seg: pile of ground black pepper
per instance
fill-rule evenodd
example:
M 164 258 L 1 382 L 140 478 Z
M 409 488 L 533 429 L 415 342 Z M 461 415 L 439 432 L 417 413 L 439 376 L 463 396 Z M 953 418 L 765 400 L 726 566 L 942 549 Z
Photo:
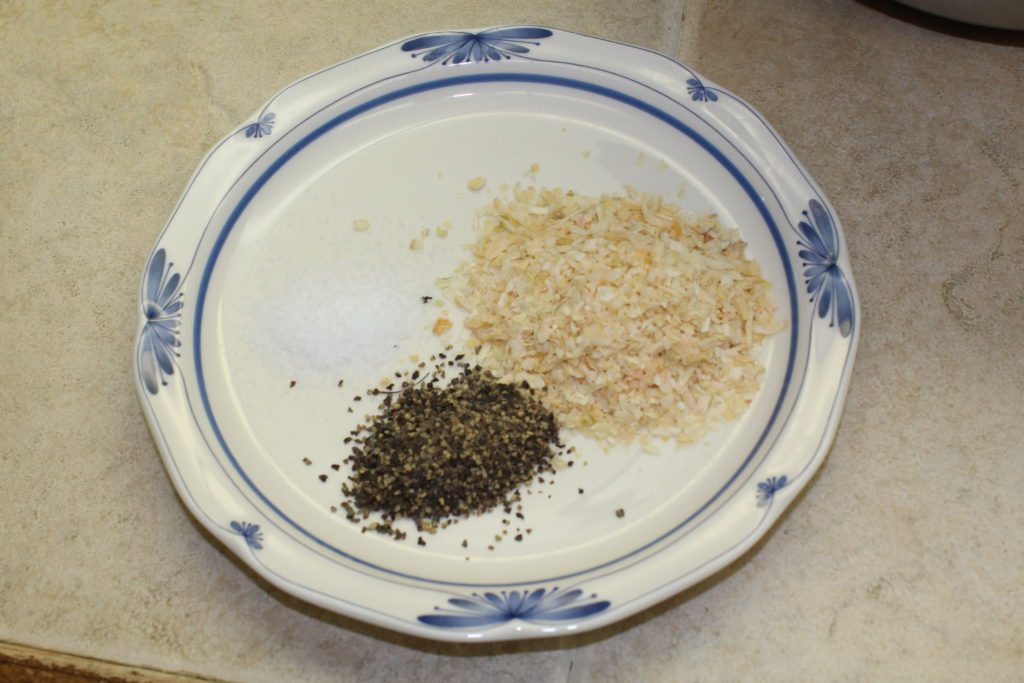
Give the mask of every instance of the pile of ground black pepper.
M 458 518 L 503 507 L 507 514 L 520 499 L 520 487 L 542 473 L 554 473 L 552 460 L 562 448 L 557 421 L 527 387 L 499 383 L 490 373 L 463 360 L 463 354 L 449 358 L 442 352 L 430 360 L 439 361 L 430 371 L 423 362 L 414 372 L 397 374 L 402 384 L 367 392 L 382 397 L 380 411 L 350 433 L 345 442 L 352 445 L 349 481 L 341 487 L 348 500 L 341 504 L 351 521 L 366 520 L 370 513 L 381 513 L 381 520 L 363 528 L 404 539 L 406 534 L 393 526 L 398 519 L 412 519 L 419 530 L 431 532 L 457 522 Z

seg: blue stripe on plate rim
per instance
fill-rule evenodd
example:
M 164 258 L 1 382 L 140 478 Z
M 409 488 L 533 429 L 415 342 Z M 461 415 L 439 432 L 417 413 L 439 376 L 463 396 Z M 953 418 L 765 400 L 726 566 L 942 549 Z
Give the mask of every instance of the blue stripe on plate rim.
M 234 455 L 218 424 L 206 389 L 202 357 L 202 325 L 209 282 L 226 239 L 249 203 L 276 172 L 301 151 L 331 129 L 357 116 L 398 99 L 441 88 L 479 83 L 510 82 L 536 83 L 576 89 L 619 101 L 663 121 L 699 144 L 731 173 L 750 198 L 766 222 L 780 255 L 786 276 L 788 297 L 791 309 L 790 346 L 782 388 L 767 424 L 750 452 L 737 470 L 721 488 L 695 512 L 659 537 L 638 548 L 615 559 L 571 574 L 521 581 L 514 585 L 549 583 L 596 571 L 630 558 L 674 534 L 713 504 L 737 479 L 760 449 L 777 418 L 789 389 L 796 355 L 799 318 L 795 279 L 782 236 L 769 210 L 750 182 L 719 149 L 689 126 L 660 109 L 629 95 L 601 86 L 569 78 L 525 73 L 483 73 L 442 78 L 394 90 L 337 115 L 297 141 L 275 159 L 246 190 L 217 235 L 203 270 L 196 297 L 193 332 L 193 359 L 198 382 L 197 387 L 203 411 L 220 447 L 239 476 L 264 504 L 296 531 L 324 549 L 344 558 L 380 572 L 427 583 L 446 585 L 475 586 L 480 584 L 442 581 L 408 574 L 374 564 L 344 551 L 318 537 L 284 513 L 250 478 Z

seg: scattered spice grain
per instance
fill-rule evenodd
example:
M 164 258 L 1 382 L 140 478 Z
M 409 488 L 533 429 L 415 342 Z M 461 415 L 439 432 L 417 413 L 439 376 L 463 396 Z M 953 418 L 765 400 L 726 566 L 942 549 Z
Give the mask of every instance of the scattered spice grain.
M 451 329 L 453 324 L 451 320 L 445 317 L 438 317 L 434 324 L 432 330 L 435 335 L 441 335 Z

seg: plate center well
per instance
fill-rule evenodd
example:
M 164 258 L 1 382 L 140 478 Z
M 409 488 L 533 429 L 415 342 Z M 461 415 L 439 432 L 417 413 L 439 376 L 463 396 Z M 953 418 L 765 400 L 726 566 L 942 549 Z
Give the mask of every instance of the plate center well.
M 587 441 L 567 434 L 580 453 L 576 465 L 524 497 L 525 519 L 503 526 L 501 511 L 470 520 L 427 538 L 427 548 L 416 547 L 414 532 L 404 544 L 360 531 L 336 511 L 347 467 L 332 470 L 348 454 L 341 440 L 373 405 L 351 400 L 390 374 L 466 338 L 459 332 L 438 338 L 430 330 L 437 316 L 448 315 L 461 330 L 461 314 L 453 305 L 436 306 L 443 297 L 435 283 L 466 257 L 475 209 L 499 195 L 501 184 L 557 186 L 585 193 L 622 192 L 627 184 L 662 195 L 695 212 L 714 211 L 749 238 L 751 251 L 781 293 L 786 286 L 758 212 L 737 182 L 698 144 L 645 114 L 551 88 L 524 93 L 507 85 L 471 88 L 426 94 L 354 120 L 325 134 L 286 163 L 256 195 L 228 238 L 209 286 L 203 349 L 210 401 L 228 445 L 247 477 L 297 525 L 343 551 L 395 571 L 448 579 L 484 573 L 493 580 L 514 581 L 536 576 L 540 559 L 546 576 L 575 572 L 621 557 L 672 529 L 718 490 L 738 468 L 764 425 L 778 395 L 786 348 L 779 337 L 766 344 L 766 386 L 744 418 L 715 432 L 705 443 L 652 455 L 632 446 L 606 451 Z M 409 249 L 410 242 L 438 225 L 450 228 L 446 239 L 431 233 L 420 252 Z M 521 544 L 511 534 L 496 544 L 494 535 L 515 527 L 533 529 Z M 483 191 L 470 192 L 466 182 L 477 176 L 488 179 Z M 356 221 L 368 221 L 370 228 L 357 232 Z

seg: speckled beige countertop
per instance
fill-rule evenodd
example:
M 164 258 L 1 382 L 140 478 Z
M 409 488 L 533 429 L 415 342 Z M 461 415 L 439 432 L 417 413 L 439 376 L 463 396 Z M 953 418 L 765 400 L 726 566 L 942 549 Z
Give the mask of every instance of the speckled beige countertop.
M 1020 39 L 979 42 L 902 21 L 879 5 L 848 0 L 785 2 L 687 0 L 685 22 L 681 0 L 461 2 L 50 3 L 1 0 L 0 5 L 0 624 L 0 640 L 231 680 L 618 681 L 845 680 L 1024 681 L 1024 55 Z M 558 640 L 477 647 L 435 644 L 385 632 L 298 602 L 260 581 L 202 531 L 181 505 L 161 465 L 138 406 L 130 370 L 139 276 L 146 256 L 184 184 L 206 149 L 274 92 L 299 76 L 409 33 L 515 22 L 554 25 L 672 53 L 760 108 L 822 185 L 843 220 L 863 307 L 861 347 L 847 406 L 831 455 L 809 487 L 769 536 L 727 571 L 645 613 L 595 633 Z

